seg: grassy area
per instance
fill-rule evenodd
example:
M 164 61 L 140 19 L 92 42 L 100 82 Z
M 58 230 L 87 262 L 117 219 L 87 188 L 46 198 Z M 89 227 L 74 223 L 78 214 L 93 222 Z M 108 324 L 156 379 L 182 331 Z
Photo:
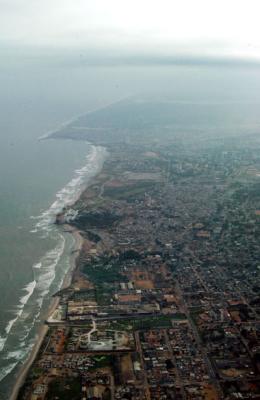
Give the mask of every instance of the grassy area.
M 43 371 L 43 369 L 39 367 L 33 365 L 30 370 L 30 371 L 29 375 L 31 379 L 36 379 L 40 376 L 42 375 Z
M 96 285 L 95 289 L 95 298 L 98 305 L 108 306 L 114 293 L 114 289 L 113 287 L 109 288 L 108 287 L 104 287 L 104 285 Z
M 80 229 L 84 231 L 94 228 L 108 229 L 116 222 L 120 220 L 120 217 L 106 210 L 100 210 L 98 209 L 97 211 L 93 210 L 88 212 L 84 211 L 80 214 L 72 221 L 71 220 L 71 225 L 74 225 Z
M 109 355 L 99 355 L 101 356 L 96 356 L 92 358 L 92 361 L 94 361 L 94 366 L 91 367 L 90 370 L 93 370 L 101 368 L 110 367 L 113 363 L 113 356 Z
M 125 319 L 121 320 L 110 321 L 108 322 L 109 326 L 109 329 L 113 330 L 124 331 L 132 331 L 133 329 L 133 325 L 132 320 L 127 319 L 123 320 Z
M 81 383 L 79 378 L 72 378 L 62 379 L 56 378 L 58 379 L 55 379 L 50 383 L 46 397 L 46 400 L 55 400 L 59 399 L 66 400 L 82 400 Z
M 172 321 L 173 320 L 183 320 L 187 319 L 186 315 L 181 313 L 177 313 L 171 316 Z
M 182 314 L 176 314 L 176 316 L 169 316 L 165 315 L 161 316 L 146 317 L 140 318 L 111 321 L 109 325 L 110 329 L 126 331 L 146 329 L 159 328 L 168 328 L 172 327 L 171 321 L 174 319 L 183 319 L 186 317 Z
M 72 300 L 81 301 L 89 300 L 90 301 L 95 300 L 95 290 L 93 289 L 82 289 L 82 290 L 74 292 L 72 298 L 71 298 Z
M 172 318 L 169 316 L 156 316 L 152 317 L 146 317 L 133 320 L 133 328 L 136 330 L 144 329 L 161 328 L 169 328 L 172 326 L 171 321 Z
M 154 188 L 155 184 L 154 182 L 145 182 L 141 182 L 131 186 L 115 187 L 110 187 L 105 189 L 105 191 L 104 195 L 118 200 L 125 200 L 130 201 L 135 200 L 135 198 L 139 196 L 144 194 L 147 190 L 152 189 Z
M 101 262 L 93 263 L 89 264 L 85 264 L 82 269 L 82 272 L 87 275 L 91 282 L 92 282 L 96 285 L 106 283 L 123 282 L 127 280 L 127 279 L 120 271 L 120 266 L 119 262 L 103 263 L 101 259 Z

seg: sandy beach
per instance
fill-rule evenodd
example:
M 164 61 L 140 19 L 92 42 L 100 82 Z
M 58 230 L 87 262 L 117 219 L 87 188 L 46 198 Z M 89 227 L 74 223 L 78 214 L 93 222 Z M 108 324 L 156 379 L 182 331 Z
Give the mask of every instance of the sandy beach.
M 18 371 L 13 389 L 11 394 L 9 400 L 16 400 L 20 389 L 24 383 L 29 370 L 33 363 L 36 357 L 48 330 L 48 326 L 44 322 L 52 315 L 54 311 L 58 306 L 60 301 L 58 297 L 54 297 L 51 301 L 48 309 L 46 313 L 42 317 L 42 324 L 39 329 L 35 339 L 35 343 L 32 350 L 23 364 Z M 57 226 L 63 234 L 71 234 L 75 241 L 70 257 L 70 267 L 65 276 L 64 277 L 61 289 L 68 287 L 71 283 L 74 271 L 76 267 L 76 262 L 78 255 L 83 243 L 83 239 L 78 230 L 74 227 L 68 224 L 64 224 L 62 221 L 62 224 Z M 88 181 L 87 185 L 83 191 L 78 197 L 70 206 L 76 203 L 81 196 L 88 187 L 92 184 L 102 171 L 103 167 L 104 158 L 102 163 L 100 164 L 99 169 L 96 174 Z M 56 215 L 58 216 L 60 213 Z
M 40 327 L 35 339 L 35 343 L 28 357 L 20 368 L 17 375 L 15 384 L 11 393 L 10 400 L 16 400 L 20 389 L 24 383 L 29 370 L 37 356 L 39 350 L 48 331 L 48 327 L 44 322 Z M 75 270 L 78 253 L 82 246 L 83 240 L 78 230 L 68 225 L 63 225 L 62 228 L 64 232 L 69 233 L 73 235 L 75 241 L 71 255 L 70 260 L 70 267 L 64 278 L 61 289 L 63 289 L 69 286 L 71 282 L 74 270 Z M 43 320 L 47 320 L 49 316 L 51 316 L 59 304 L 59 298 L 54 296 L 47 311 L 45 316 L 43 316 Z
M 42 317 L 42 323 L 39 329 L 35 339 L 35 343 L 27 358 L 24 362 L 20 367 L 17 373 L 14 386 L 10 395 L 9 400 L 16 400 L 20 389 L 24 383 L 29 370 L 37 356 L 39 350 L 41 346 L 46 334 L 48 331 L 48 326 L 44 322 L 52 315 L 54 311 L 58 306 L 60 301 L 58 297 L 54 297 L 51 301 L 48 309 L 46 313 Z M 63 234 L 71 234 L 75 241 L 73 248 L 71 252 L 70 261 L 70 267 L 68 271 L 64 277 L 61 289 L 68 287 L 72 281 L 73 273 L 76 267 L 76 261 L 83 242 L 83 239 L 78 230 L 74 227 L 70 225 L 62 223 L 61 225 L 57 225 Z M 105 157 L 102 162 L 99 166 L 99 170 L 97 172 L 87 183 L 85 190 L 89 187 L 98 176 L 102 170 Z M 78 201 L 84 191 L 74 201 L 70 206 L 71 206 Z

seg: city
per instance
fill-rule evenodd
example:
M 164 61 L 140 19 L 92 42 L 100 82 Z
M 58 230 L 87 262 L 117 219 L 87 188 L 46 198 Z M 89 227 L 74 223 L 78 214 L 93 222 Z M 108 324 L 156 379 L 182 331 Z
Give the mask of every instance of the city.
M 81 246 L 75 250 L 76 267 L 73 272 L 71 284 L 55 294 L 59 301 L 56 308 L 46 321 L 48 331 L 19 395 L 19 400 L 82 399 L 121 399 L 144 400 L 167 399 L 260 399 L 260 300 L 259 296 L 260 250 L 259 242 L 260 226 L 260 142 L 257 136 L 204 138 L 204 134 L 183 137 L 183 133 L 156 142 L 156 136 L 148 140 L 144 133 L 138 138 L 116 143 L 117 133 L 107 143 L 101 131 L 101 137 L 96 139 L 96 144 L 106 145 L 109 155 L 100 174 L 94 179 L 75 204 L 64 209 L 56 218 L 56 224 L 68 234 L 80 234 Z

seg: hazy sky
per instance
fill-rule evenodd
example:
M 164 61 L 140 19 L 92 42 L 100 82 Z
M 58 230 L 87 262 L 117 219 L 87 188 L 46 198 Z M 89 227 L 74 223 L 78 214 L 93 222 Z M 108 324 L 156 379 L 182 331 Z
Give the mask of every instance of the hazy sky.
M 0 0 L 0 44 L 4 47 L 13 46 L 47 48 L 74 48 L 98 50 L 111 49 L 115 51 L 126 52 L 157 54 L 211 55 L 218 56 L 260 57 L 260 0 L 254 0 Z

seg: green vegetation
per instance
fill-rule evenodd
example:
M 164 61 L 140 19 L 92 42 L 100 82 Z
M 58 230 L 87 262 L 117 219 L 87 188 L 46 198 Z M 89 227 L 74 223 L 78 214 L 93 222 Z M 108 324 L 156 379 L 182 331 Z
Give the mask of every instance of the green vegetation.
M 101 356 L 96 356 L 91 359 L 92 362 L 94 362 L 94 365 L 89 369 L 92 370 L 93 370 L 101 368 L 110 367 L 113 363 L 113 356 L 109 355 L 99 355 Z
M 113 330 L 124 331 L 132 331 L 133 329 L 133 320 L 129 319 L 119 319 L 121 320 L 117 320 L 109 321 L 107 322 L 109 329 Z
M 90 241 L 97 243 L 101 240 L 101 237 L 93 232 L 91 231 L 86 231 L 81 233 L 84 237 Z
M 186 318 L 184 314 L 182 314 L 178 313 L 173 316 L 165 315 L 149 317 L 145 317 L 141 319 L 135 319 L 133 325 L 134 330 L 146 329 L 159 328 L 168 328 L 172 327 L 172 320 L 181 320 Z
M 138 196 L 144 195 L 145 192 L 150 189 L 153 189 L 155 185 L 155 182 L 146 182 L 142 181 L 142 182 L 130 186 L 116 187 L 110 187 L 105 189 L 105 191 L 104 195 L 118 200 L 127 200 L 125 201 L 131 202 L 136 200 Z
M 82 272 L 87 275 L 90 280 L 96 285 L 101 285 L 105 283 L 110 283 L 126 281 L 127 279 L 120 271 L 121 265 L 118 259 L 103 258 L 103 259 L 98 260 L 91 263 L 85 264 L 82 269 Z
M 149 329 L 162 327 L 160 328 L 168 328 L 172 326 L 171 321 L 172 318 L 169 316 L 156 316 L 152 317 L 146 317 L 133 320 L 133 326 L 134 330 Z
M 106 210 L 101 210 L 103 211 L 82 212 L 75 220 L 71 222 L 71 225 L 74 225 L 80 229 L 84 231 L 88 231 L 87 230 L 92 228 L 103 229 L 111 227 L 114 223 L 120 219 L 120 217 Z
M 82 289 L 79 291 L 75 291 L 71 297 L 72 300 L 80 301 L 84 301 L 87 300 L 91 301 L 95 300 L 95 290 L 93 289 Z
M 86 264 L 83 269 L 83 271 L 93 283 L 97 285 L 105 282 L 108 283 L 112 283 L 120 281 L 124 281 L 127 279 L 118 271 L 118 267 L 114 266 L 115 265 L 107 266 L 88 264 Z
M 49 385 L 48 390 L 46 397 L 46 400 L 55 400 L 59 399 L 66 400 L 82 400 L 81 383 L 79 378 L 66 378 L 66 380 L 60 378 L 56 378 L 58 379 L 54 379 Z
M 152 316 L 140 318 L 126 319 L 111 321 L 109 324 L 109 329 L 125 331 L 140 330 L 144 329 L 161 328 L 168 328 L 172 327 L 171 321 L 174 319 L 183 319 L 186 317 L 182 314 L 176 314 L 176 316 L 160 315 L 162 316 Z
M 43 369 L 39 367 L 35 366 L 37 367 L 32 367 L 31 372 L 30 370 L 30 375 L 32 378 L 36 378 L 40 376 L 43 372 Z
M 141 255 L 136 251 L 132 249 L 129 249 L 124 252 L 120 253 L 119 258 L 120 261 L 123 261 L 131 259 L 132 260 L 139 260 L 141 259 Z
M 98 305 L 104 306 L 108 306 L 114 293 L 114 288 L 112 287 L 108 287 L 104 285 L 96 285 L 95 288 L 95 299 Z

